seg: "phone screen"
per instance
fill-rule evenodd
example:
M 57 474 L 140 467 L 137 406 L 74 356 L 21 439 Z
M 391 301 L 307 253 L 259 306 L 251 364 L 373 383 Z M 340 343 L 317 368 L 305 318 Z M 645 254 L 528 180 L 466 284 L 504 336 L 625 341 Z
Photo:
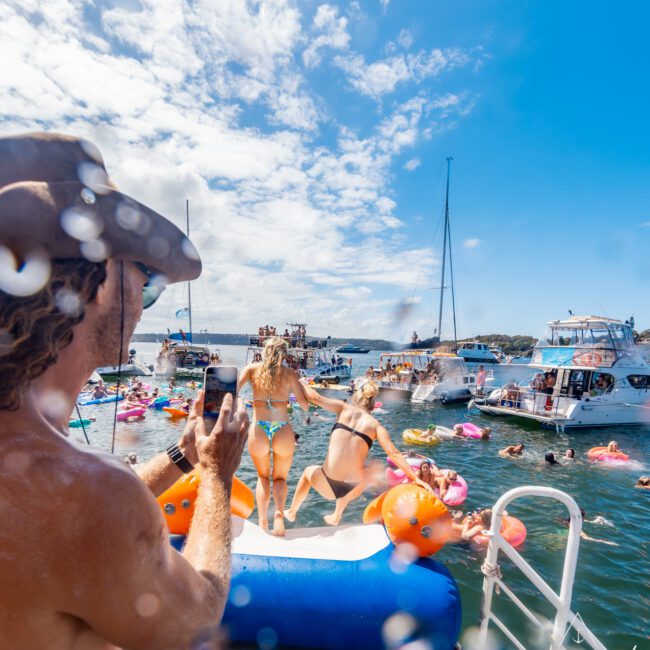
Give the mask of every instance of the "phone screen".
M 204 414 L 210 416 L 218 416 L 225 395 L 229 393 L 236 397 L 238 374 L 238 369 L 233 366 L 209 366 L 205 372 L 205 391 Z

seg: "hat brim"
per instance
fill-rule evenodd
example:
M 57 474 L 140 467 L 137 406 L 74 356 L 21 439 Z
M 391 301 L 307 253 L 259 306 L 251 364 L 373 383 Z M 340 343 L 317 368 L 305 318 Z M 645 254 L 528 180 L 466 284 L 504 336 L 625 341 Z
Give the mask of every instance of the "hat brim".
M 141 203 L 109 186 L 94 186 L 93 190 L 78 182 L 21 182 L 5 187 L 0 193 L 0 212 L 4 217 L 0 222 L 0 244 L 9 248 L 16 256 L 23 257 L 43 250 L 51 259 L 72 258 L 86 258 L 94 262 L 110 258 L 139 261 L 164 276 L 167 283 L 193 280 L 200 275 L 202 267 L 200 257 L 195 247 L 183 232 L 169 220 Z

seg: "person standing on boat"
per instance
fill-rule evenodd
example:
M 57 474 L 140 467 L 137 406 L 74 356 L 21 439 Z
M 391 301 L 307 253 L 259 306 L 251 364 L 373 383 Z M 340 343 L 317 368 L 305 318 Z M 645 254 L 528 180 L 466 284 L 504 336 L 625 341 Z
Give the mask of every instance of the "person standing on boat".
M 477 395 L 481 396 L 484 394 L 487 374 L 485 370 L 484 365 L 480 364 L 478 370 L 476 377 Z
M 115 189 L 108 178 L 101 156 L 93 144 L 61 134 L 29 134 L 0 138 L 0 246 L 5 261 L 0 277 L 0 330 L 3 334 L 0 355 L 0 490 L 4 525 L 0 535 L 0 648 L 67 650 L 122 648 L 141 649 L 205 647 L 216 636 L 229 590 L 231 559 L 230 497 L 233 474 L 240 461 L 248 423 L 244 404 L 227 397 L 214 430 L 207 434 L 200 411 L 195 409 L 173 454 L 160 454 L 134 471 L 118 457 L 89 447 L 72 438 L 67 426 L 80 389 L 96 367 L 125 363 L 129 342 L 144 308 L 154 303 L 164 287 L 154 277 L 163 273 L 168 282 L 188 281 L 200 275 L 201 262 L 189 239 L 168 220 Z M 162 511 L 154 498 L 192 468 L 193 462 L 201 465 L 201 479 L 192 524 L 182 555 L 171 547 Z
M 291 506 L 284 514 L 289 521 L 295 521 L 297 513 L 312 487 L 327 500 L 336 500 L 336 505 L 333 513 L 324 517 L 325 523 L 337 526 L 348 504 L 361 495 L 368 481 L 368 473 L 365 467 L 365 461 L 375 440 L 379 443 L 386 453 L 412 481 L 428 490 L 433 491 L 430 485 L 418 477 L 399 451 L 394 446 L 388 432 L 371 414 L 379 388 L 374 381 L 356 378 L 353 404 L 324 397 L 305 384 L 301 384 L 305 395 L 309 401 L 337 415 L 337 420 L 332 428 L 327 455 L 322 465 L 309 466 L 304 471 L 296 489 Z
M 289 421 L 288 406 L 290 394 L 294 394 L 300 406 L 307 412 L 309 406 L 297 373 L 284 365 L 288 351 L 287 343 L 280 337 L 271 337 L 266 341 L 261 362 L 250 364 L 243 369 L 238 384 L 238 394 L 247 383 L 252 384 L 254 419 L 250 426 L 248 437 L 248 448 L 258 473 L 256 499 L 260 528 L 268 531 L 268 509 L 271 497 L 271 480 L 274 501 L 273 534 L 283 536 L 285 532 L 283 513 L 288 490 L 286 481 L 292 462 L 295 445 L 295 434 Z

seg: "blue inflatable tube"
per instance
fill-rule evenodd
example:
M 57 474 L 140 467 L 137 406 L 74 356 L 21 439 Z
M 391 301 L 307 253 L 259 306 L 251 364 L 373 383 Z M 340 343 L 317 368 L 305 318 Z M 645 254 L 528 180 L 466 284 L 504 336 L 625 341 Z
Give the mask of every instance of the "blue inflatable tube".
M 457 585 L 447 569 L 435 560 L 428 558 L 405 564 L 393 557 L 394 548 L 380 525 L 288 530 L 286 539 L 271 537 L 252 523 L 234 518 L 231 589 L 223 620 L 232 641 L 257 644 L 263 638 L 280 646 L 333 649 L 348 648 L 375 650 L 387 648 L 381 635 L 384 622 L 394 614 L 408 614 L 413 619 L 412 639 L 425 639 L 437 650 L 452 650 L 458 638 L 461 620 L 461 604 Z M 182 548 L 184 537 L 174 536 L 171 543 L 178 549 Z
M 93 405 L 113 402 L 122 400 L 125 398 L 121 395 L 112 395 L 107 397 L 96 399 L 86 400 L 78 402 L 78 404 L 83 406 L 88 405 Z

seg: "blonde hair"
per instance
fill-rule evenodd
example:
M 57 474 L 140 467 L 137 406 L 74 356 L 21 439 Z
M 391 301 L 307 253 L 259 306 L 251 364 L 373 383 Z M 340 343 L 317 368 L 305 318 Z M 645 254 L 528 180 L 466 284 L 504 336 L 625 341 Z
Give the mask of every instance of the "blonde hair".
M 379 391 L 377 384 L 372 379 L 364 382 L 355 390 L 354 397 L 354 405 L 371 410 L 371 405 L 374 404 L 375 398 Z
M 261 388 L 269 392 L 273 390 L 275 379 L 279 376 L 283 361 L 287 354 L 288 347 L 287 342 L 280 337 L 275 336 L 270 338 L 265 342 L 263 354 L 262 365 L 257 374 L 256 380 Z

